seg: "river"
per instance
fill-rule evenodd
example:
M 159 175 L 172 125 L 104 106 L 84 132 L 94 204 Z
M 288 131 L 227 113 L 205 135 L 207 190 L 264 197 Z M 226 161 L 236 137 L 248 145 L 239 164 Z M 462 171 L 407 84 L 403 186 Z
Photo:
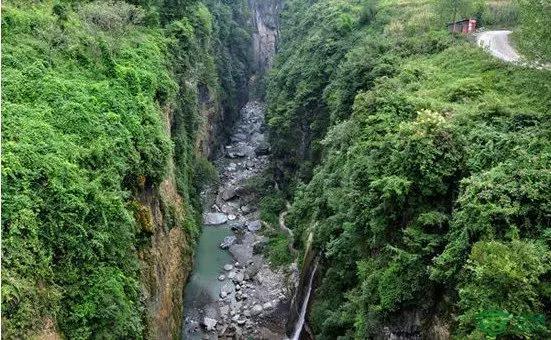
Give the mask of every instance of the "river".
M 242 109 L 231 136 L 229 144 L 224 146 L 224 151 L 214 162 L 220 174 L 219 186 L 211 188 L 204 195 L 203 230 L 195 254 L 194 268 L 184 294 L 184 316 L 183 333 L 185 339 L 215 339 L 226 336 L 278 339 L 284 338 L 285 325 L 289 308 L 290 292 L 292 287 L 291 268 L 274 269 L 267 262 L 262 253 L 268 239 L 261 234 L 267 227 L 260 219 L 257 204 L 259 197 L 247 184 L 249 179 L 263 173 L 269 162 L 269 149 L 265 139 L 264 104 L 257 101 L 250 101 Z M 225 243 L 225 249 L 221 249 L 221 243 Z

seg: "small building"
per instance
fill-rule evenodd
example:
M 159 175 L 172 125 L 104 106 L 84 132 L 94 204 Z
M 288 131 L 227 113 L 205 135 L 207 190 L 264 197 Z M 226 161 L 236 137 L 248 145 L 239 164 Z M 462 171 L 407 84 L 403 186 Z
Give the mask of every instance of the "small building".
M 458 21 L 450 23 L 447 24 L 448 30 L 452 33 L 461 33 L 465 34 L 474 32 L 476 28 L 476 23 L 477 23 L 476 19 L 463 19 Z

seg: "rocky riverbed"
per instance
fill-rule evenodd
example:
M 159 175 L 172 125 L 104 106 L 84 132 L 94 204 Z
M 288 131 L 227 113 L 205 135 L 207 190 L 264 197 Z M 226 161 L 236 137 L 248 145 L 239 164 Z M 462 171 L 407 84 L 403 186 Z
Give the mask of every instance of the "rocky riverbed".
M 184 317 L 184 338 L 189 339 L 246 338 L 263 339 L 283 339 L 285 330 L 291 292 L 297 279 L 298 273 L 295 267 L 273 269 L 263 256 L 263 250 L 268 240 L 260 234 L 266 226 L 260 219 L 257 204 L 258 198 L 256 194 L 245 186 L 247 179 L 259 174 L 265 169 L 268 163 L 269 146 L 265 140 L 264 105 L 256 101 L 251 101 L 245 105 L 237 122 L 229 144 L 224 147 L 224 154 L 214 162 L 220 173 L 220 186 L 203 193 L 207 209 L 203 215 L 203 231 L 196 254 L 196 266 L 185 292 Z

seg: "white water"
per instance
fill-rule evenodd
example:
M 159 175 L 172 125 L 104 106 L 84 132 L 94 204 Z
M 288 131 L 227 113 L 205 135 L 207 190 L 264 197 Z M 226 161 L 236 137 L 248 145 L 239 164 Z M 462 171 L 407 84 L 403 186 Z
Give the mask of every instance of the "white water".
M 295 326 L 292 337 L 291 336 L 290 340 L 299 340 L 300 335 L 305 322 L 305 317 L 310 296 L 312 287 L 313 280 L 315 273 L 317 269 L 318 262 L 316 258 L 315 262 L 314 267 L 311 273 L 309 280 L 308 288 L 302 304 L 299 318 Z

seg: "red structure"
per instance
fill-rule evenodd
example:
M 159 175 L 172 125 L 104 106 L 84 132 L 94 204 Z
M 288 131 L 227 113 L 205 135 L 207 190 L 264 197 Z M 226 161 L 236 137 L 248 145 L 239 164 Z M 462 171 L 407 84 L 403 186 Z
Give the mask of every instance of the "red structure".
M 464 19 L 459 21 L 458 21 L 447 24 L 448 28 L 448 30 L 452 33 L 461 33 L 466 34 L 474 32 L 476 28 L 476 23 L 477 23 L 476 19 Z

